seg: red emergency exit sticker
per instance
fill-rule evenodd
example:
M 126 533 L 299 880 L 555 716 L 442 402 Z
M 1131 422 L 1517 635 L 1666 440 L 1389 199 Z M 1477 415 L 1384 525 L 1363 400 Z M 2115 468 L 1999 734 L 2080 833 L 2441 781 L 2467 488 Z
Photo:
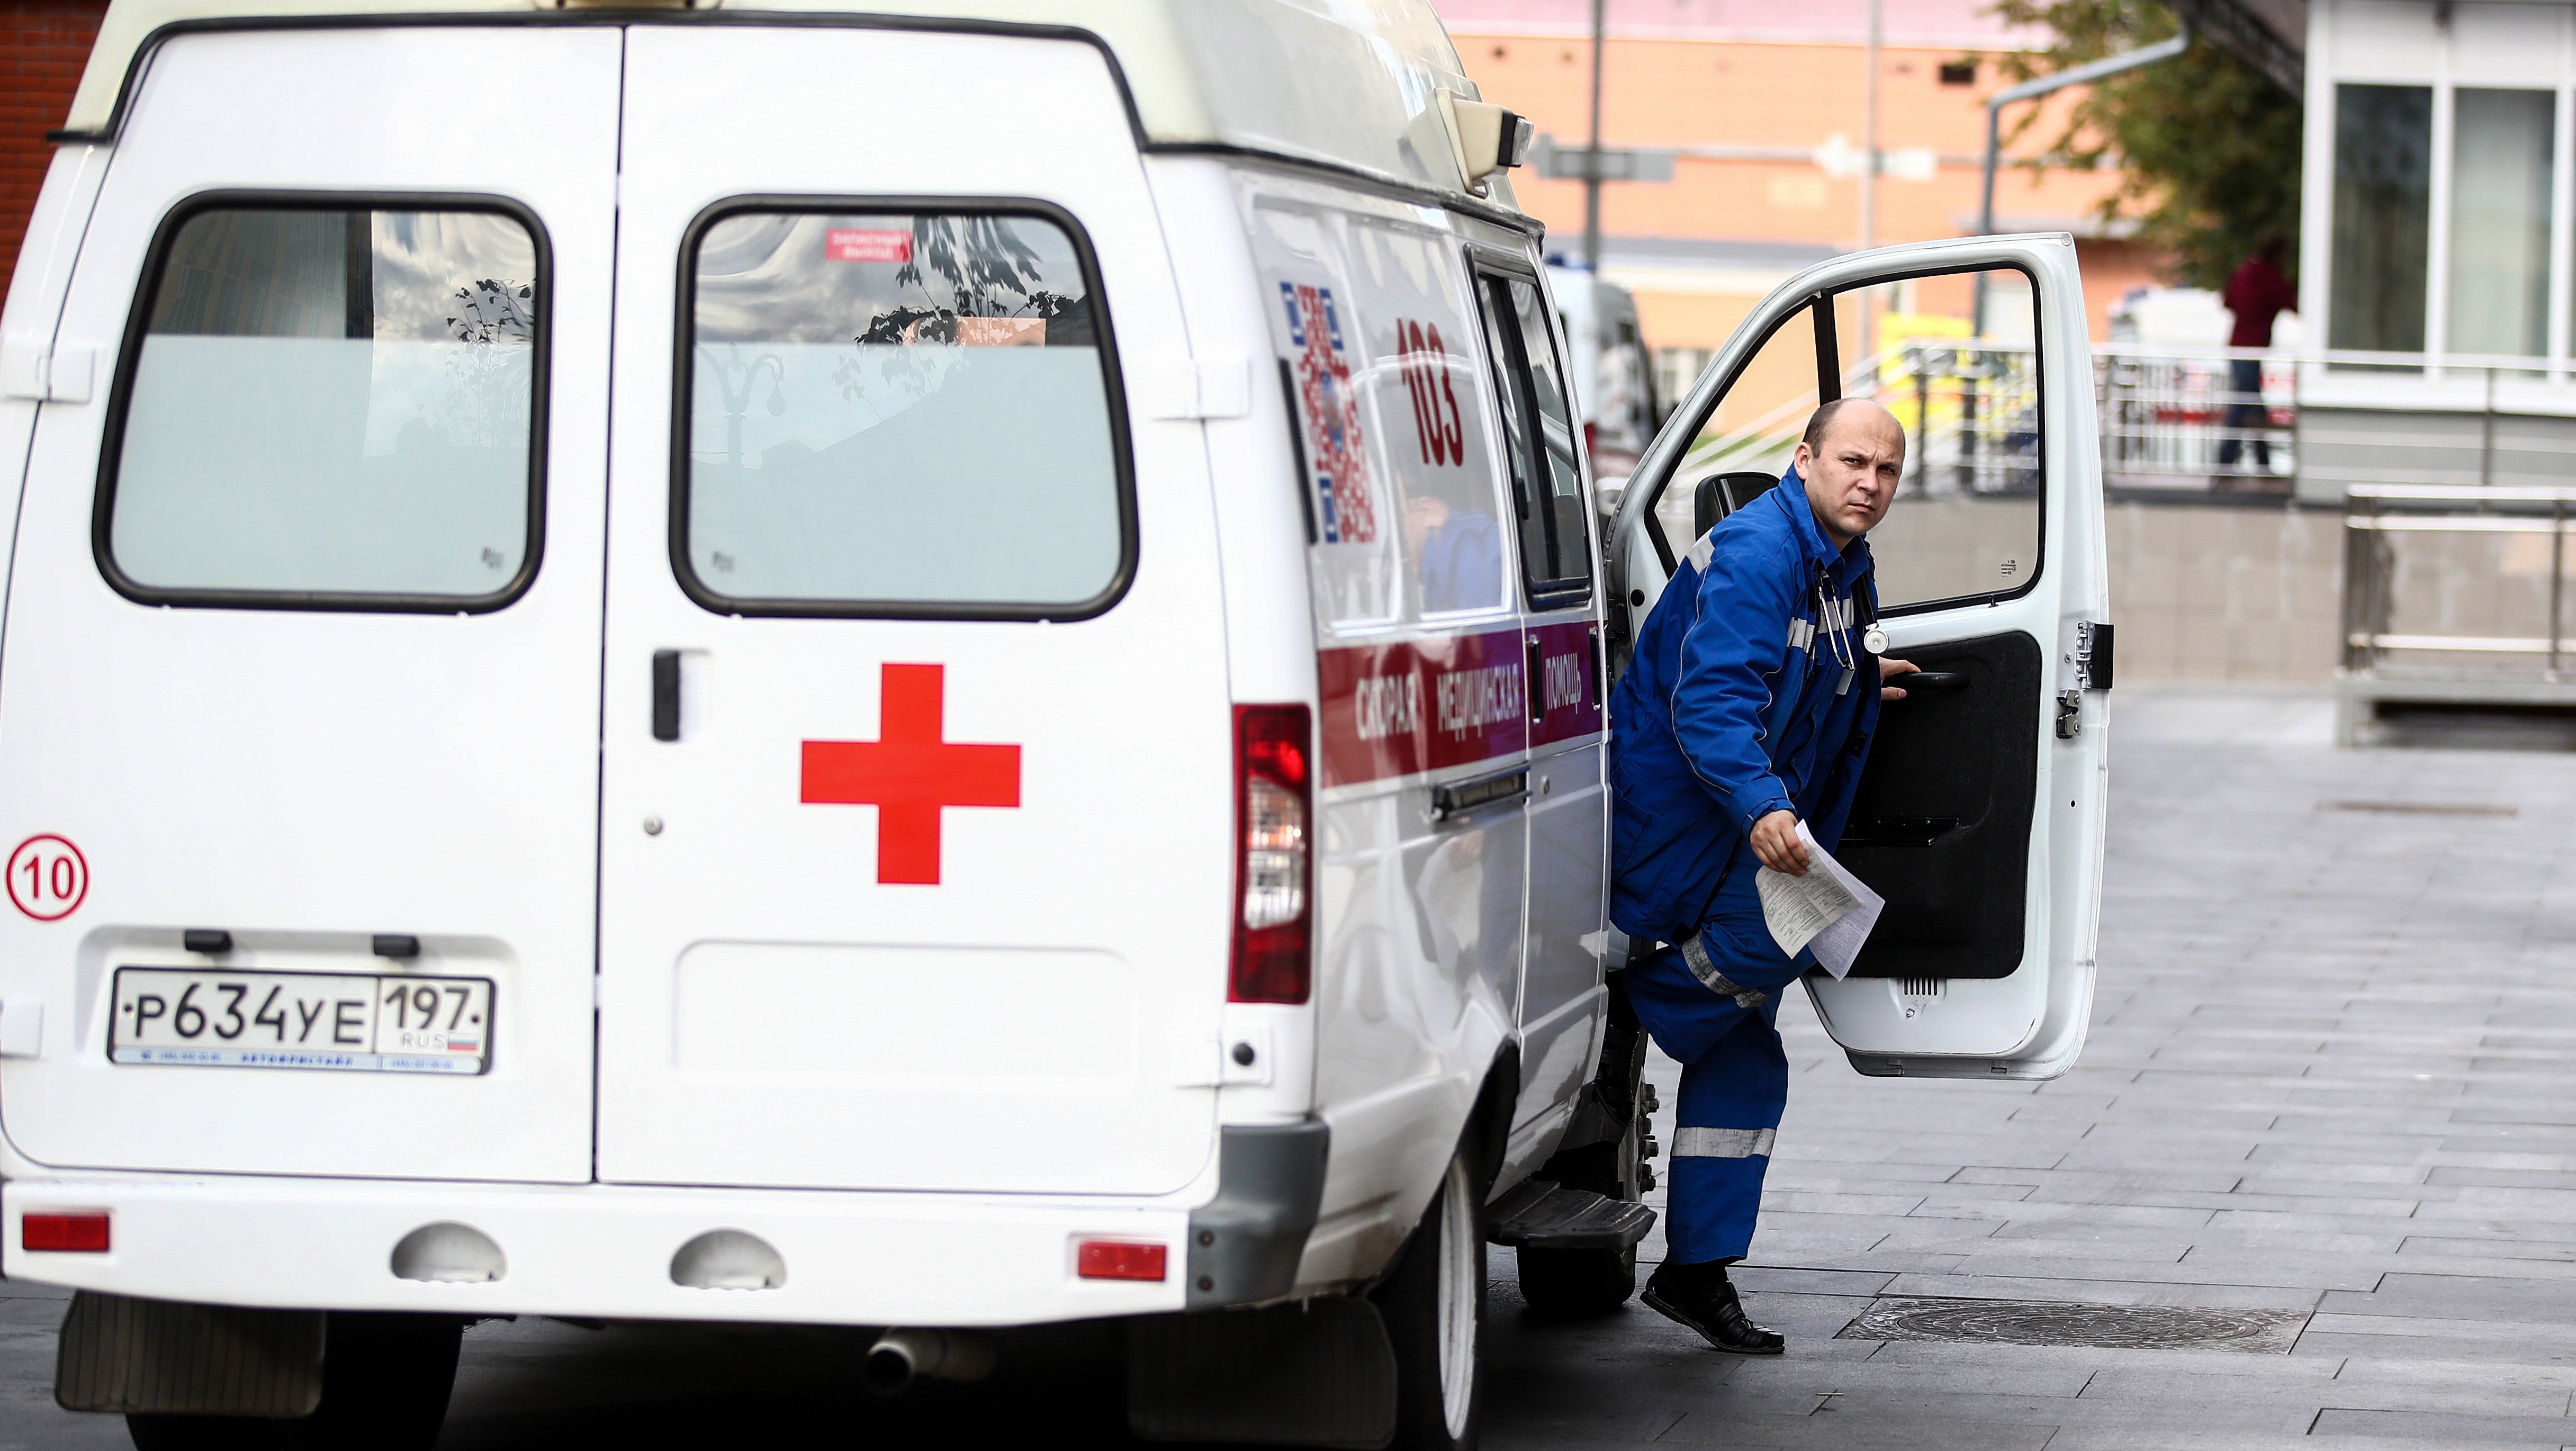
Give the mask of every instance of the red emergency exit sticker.
M 59 835 L 48 833 L 32 836 L 18 845 L 7 862 L 7 888 L 10 899 L 21 912 L 37 921 L 54 921 L 68 916 L 83 903 L 89 883 L 86 859 L 74 844 Z
M 912 256 L 912 236 L 908 230 L 835 228 L 827 231 L 827 259 L 836 262 L 908 263 Z

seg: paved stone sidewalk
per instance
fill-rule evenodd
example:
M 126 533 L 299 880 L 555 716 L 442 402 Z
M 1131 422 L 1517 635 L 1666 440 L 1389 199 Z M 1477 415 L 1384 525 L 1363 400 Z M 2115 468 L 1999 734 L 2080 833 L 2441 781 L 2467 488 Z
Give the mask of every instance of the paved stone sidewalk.
M 2117 705 L 2110 857 L 2093 1036 L 2077 1070 L 2045 1086 L 1864 1080 L 1849 1069 L 1797 994 L 1782 1015 L 1796 1077 L 1746 1285 L 1755 1315 L 1794 1337 L 1780 1361 L 1731 1361 L 1642 1308 L 1590 1323 L 1547 1325 L 1506 1311 L 1496 1341 L 1488 1442 L 1500 1448 L 1610 1446 L 1656 1440 L 1728 1447 L 1907 1448 L 2516 1447 L 2576 1445 L 2576 1036 L 2576 755 L 2331 750 L 2324 701 L 2299 695 L 2123 691 Z M 1877 1295 L 2287 1309 L 2311 1314 L 2290 1354 L 1890 1342 L 1834 1338 Z M 2329 805 L 2515 806 L 2516 816 L 2333 808 Z

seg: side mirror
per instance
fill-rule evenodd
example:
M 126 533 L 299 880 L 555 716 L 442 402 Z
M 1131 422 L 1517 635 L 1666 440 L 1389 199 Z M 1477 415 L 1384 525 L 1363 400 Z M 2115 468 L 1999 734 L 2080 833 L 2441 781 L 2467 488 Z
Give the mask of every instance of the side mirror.
M 1527 156 L 1534 134 L 1533 124 L 1526 118 L 1499 105 L 1472 100 L 1448 90 L 1436 92 L 1436 102 L 1446 122 L 1455 158 L 1467 187 L 1482 196 L 1487 178 L 1497 171 L 1521 165 Z

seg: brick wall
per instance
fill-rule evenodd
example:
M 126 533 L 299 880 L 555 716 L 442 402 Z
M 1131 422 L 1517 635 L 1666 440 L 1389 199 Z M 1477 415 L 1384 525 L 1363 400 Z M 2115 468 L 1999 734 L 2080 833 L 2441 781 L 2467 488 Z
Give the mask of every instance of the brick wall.
M 0 0 L 0 278 L 13 272 L 29 216 L 55 150 L 44 139 L 45 133 L 62 125 L 105 7 L 105 0 Z

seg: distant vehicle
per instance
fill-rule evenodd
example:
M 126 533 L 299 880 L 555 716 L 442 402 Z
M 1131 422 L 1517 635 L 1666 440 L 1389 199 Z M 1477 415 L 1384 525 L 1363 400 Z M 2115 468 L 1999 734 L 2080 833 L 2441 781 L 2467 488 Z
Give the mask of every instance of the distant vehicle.
M 2108 312 L 2109 341 L 2153 347 L 2226 348 L 2234 321 L 2216 292 L 2199 288 L 2137 287 L 2124 294 Z M 2283 313 L 2275 320 L 2274 347 L 2296 347 L 2302 339 L 2301 323 L 2297 313 Z
M 1663 411 L 1656 395 L 1652 363 L 1633 296 L 1623 287 L 1600 279 L 1584 267 L 1552 257 L 1547 268 L 1572 356 L 1574 388 L 1605 507 L 1609 507 L 1661 422 Z

